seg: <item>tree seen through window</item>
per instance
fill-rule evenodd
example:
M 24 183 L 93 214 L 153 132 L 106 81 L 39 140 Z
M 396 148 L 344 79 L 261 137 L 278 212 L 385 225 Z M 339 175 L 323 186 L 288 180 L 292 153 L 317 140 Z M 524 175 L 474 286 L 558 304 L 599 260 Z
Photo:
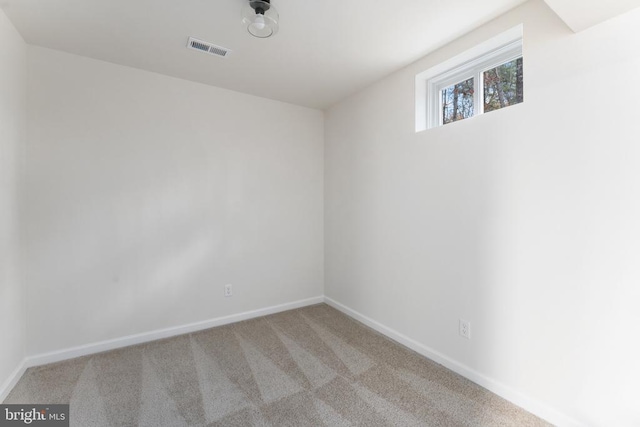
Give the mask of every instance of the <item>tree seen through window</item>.
M 486 71 L 483 73 L 484 81 L 484 112 L 492 111 L 523 102 L 523 62 L 522 58 L 518 58 Z
M 442 90 L 442 112 L 443 124 L 447 124 L 470 117 L 474 116 L 474 77 L 450 86 Z
M 441 100 L 441 124 L 447 124 L 480 114 L 496 110 L 523 102 L 524 95 L 523 84 L 523 61 L 520 57 L 487 69 L 478 68 L 474 76 L 444 88 L 440 90 Z M 476 77 L 481 86 L 478 94 L 475 90 L 475 83 Z

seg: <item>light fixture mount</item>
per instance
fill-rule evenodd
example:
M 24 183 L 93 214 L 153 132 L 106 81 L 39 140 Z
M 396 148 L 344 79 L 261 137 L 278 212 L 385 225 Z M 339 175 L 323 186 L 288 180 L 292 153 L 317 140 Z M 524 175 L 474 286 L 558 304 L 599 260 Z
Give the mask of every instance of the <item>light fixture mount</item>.
M 270 0 L 250 0 L 250 5 L 254 10 L 256 14 L 260 14 L 264 15 L 265 11 L 269 10 L 271 6 L 270 4 Z
M 251 35 L 258 38 L 267 38 L 276 34 L 279 27 L 279 15 L 275 7 L 271 4 L 271 0 L 248 0 L 242 10 L 242 21 Z

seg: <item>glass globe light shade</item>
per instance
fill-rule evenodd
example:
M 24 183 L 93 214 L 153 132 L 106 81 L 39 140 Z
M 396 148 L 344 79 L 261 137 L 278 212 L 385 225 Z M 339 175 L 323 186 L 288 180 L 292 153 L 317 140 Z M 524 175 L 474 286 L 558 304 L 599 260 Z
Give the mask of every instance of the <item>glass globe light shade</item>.
M 242 9 L 242 21 L 251 35 L 258 38 L 267 38 L 276 34 L 278 30 L 279 15 L 275 7 L 268 3 L 263 1 L 248 1 Z

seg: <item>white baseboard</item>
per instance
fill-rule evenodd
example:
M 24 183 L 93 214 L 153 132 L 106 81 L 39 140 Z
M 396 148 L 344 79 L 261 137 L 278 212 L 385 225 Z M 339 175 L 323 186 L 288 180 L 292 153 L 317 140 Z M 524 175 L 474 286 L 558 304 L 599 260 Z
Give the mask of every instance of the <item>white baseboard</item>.
M 27 357 L 23 364 L 25 368 L 47 364 L 115 349 L 148 342 L 211 328 L 280 312 L 325 302 L 323 296 L 316 297 L 245 312 L 180 326 L 163 329 L 127 336 L 120 338 L 88 344 L 71 348 Z
M 18 367 L 14 370 L 4 383 L 0 387 L 0 404 L 4 401 L 10 392 L 17 383 L 27 369 L 26 363 L 26 359 L 23 359 L 20 363 Z
M 535 415 L 559 427 L 577 427 L 583 424 L 545 404 L 529 397 L 454 360 L 445 355 L 430 348 L 336 301 L 325 296 L 324 301 L 329 305 L 399 343 L 436 362 L 509 401 Z

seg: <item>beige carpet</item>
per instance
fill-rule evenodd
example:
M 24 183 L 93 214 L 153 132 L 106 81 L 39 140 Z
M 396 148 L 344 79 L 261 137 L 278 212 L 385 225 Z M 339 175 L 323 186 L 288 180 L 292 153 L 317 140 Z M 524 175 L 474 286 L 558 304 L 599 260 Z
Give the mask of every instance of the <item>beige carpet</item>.
M 71 403 L 71 426 L 306 426 L 540 426 L 548 424 L 441 366 L 391 341 L 326 305 L 321 304 L 200 332 L 29 369 L 3 403 Z

